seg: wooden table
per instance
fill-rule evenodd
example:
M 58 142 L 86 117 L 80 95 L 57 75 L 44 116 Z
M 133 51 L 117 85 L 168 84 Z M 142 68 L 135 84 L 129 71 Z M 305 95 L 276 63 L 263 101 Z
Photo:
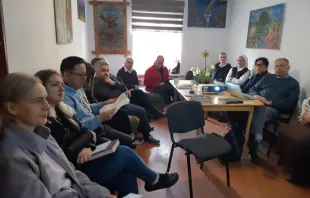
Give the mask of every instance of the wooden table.
M 220 94 L 202 94 L 208 96 L 212 99 L 212 103 L 208 103 L 204 102 L 201 103 L 204 111 L 208 112 L 212 111 L 217 112 L 238 111 L 244 111 L 249 112 L 245 133 L 245 142 L 243 147 L 244 151 L 247 147 L 247 144 L 250 133 L 250 128 L 254 110 L 255 106 L 263 106 L 264 104 L 258 100 L 246 100 L 241 104 L 225 104 L 218 99 L 223 98 L 232 98 L 236 99 L 236 97 L 232 96 L 228 93 L 224 92 Z M 177 94 L 181 95 L 187 101 L 191 99 L 191 96 L 196 95 L 202 95 L 200 94 L 191 94 L 188 92 L 192 89 L 179 89 L 177 85 L 174 84 L 175 80 L 171 80 L 170 82 L 175 89 L 174 88 L 175 99 Z M 179 80 L 178 85 L 186 84 L 190 82 L 189 81 L 183 80 Z M 197 131 L 197 134 L 200 134 L 200 131 Z

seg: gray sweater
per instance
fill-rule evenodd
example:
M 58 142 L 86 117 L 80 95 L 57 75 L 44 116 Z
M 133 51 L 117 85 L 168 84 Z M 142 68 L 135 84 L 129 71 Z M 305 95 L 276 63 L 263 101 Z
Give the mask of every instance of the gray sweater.
M 270 74 L 272 75 L 267 75 L 262 78 L 258 83 L 250 89 L 249 94 L 252 95 L 259 95 L 264 97 L 268 100 L 273 102 L 271 106 L 279 111 L 285 113 L 285 111 L 291 109 L 295 105 L 297 105 L 300 90 L 299 83 L 293 78 L 289 76 L 284 78 L 280 78 L 275 76 L 275 74 Z
M 45 127 L 40 127 L 34 132 L 29 132 L 20 127 L 16 124 L 7 121 L 4 126 L 4 130 L 0 140 L 0 194 L 2 198 L 75 198 L 105 198 L 110 195 L 109 191 L 105 188 L 95 183 L 91 182 L 87 176 L 79 171 L 75 170 L 71 163 L 68 161 L 63 152 L 51 135 L 49 129 Z M 64 171 L 60 170 L 59 174 L 52 173 L 52 170 L 61 167 Z M 62 184 L 57 186 L 56 183 Z M 63 177 L 62 173 L 66 174 Z

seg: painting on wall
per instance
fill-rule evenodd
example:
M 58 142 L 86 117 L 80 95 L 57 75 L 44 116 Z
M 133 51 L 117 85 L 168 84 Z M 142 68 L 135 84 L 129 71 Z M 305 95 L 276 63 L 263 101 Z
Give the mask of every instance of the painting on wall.
M 126 8 L 127 4 L 122 2 L 112 2 L 114 3 L 106 2 L 97 2 L 97 4 L 94 8 L 94 14 L 95 22 L 94 20 L 95 28 L 95 45 L 96 49 L 94 53 L 97 54 L 127 54 L 127 33 Z
M 225 28 L 226 22 L 227 4 L 227 0 L 189 0 L 188 3 L 188 27 L 198 27 L 217 28 Z
M 55 20 L 56 32 L 56 36 L 57 44 L 65 44 L 72 43 L 73 41 L 72 19 L 72 15 L 71 0 L 65 0 L 61 1 L 57 0 L 54 0 Z
M 85 0 L 77 0 L 78 16 L 78 17 L 81 21 L 85 22 L 85 17 L 86 19 L 85 12 Z
M 246 48 L 272 49 L 280 49 L 280 45 L 281 41 L 282 31 L 284 16 L 285 4 L 279 4 L 273 6 L 260 9 L 251 11 L 250 14 L 248 30 L 247 41 Z

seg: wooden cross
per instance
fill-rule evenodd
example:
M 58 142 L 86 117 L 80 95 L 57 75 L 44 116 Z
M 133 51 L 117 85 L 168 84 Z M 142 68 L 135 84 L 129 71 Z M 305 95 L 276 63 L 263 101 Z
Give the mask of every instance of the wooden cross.
M 125 0 L 124 0 L 121 2 L 115 2 L 101 1 L 93 0 L 88 2 L 92 5 L 93 5 L 93 10 L 94 26 L 95 46 L 95 51 L 93 51 L 91 52 L 97 56 L 95 57 L 99 57 L 100 54 L 124 54 L 125 59 L 126 57 L 132 52 L 128 51 L 127 40 L 127 7 L 129 4 L 130 3 Z M 98 19 L 97 6 L 100 5 L 122 5 L 124 9 L 124 20 L 123 18 L 124 24 L 124 50 L 122 51 L 109 51 L 111 52 L 105 51 L 100 51 L 99 46 L 98 39 L 99 39 Z

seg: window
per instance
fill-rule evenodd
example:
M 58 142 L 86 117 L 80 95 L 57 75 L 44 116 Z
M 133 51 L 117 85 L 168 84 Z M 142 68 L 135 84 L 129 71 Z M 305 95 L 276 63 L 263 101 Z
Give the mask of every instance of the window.
M 173 69 L 177 65 L 177 61 L 181 58 L 182 32 L 177 32 L 161 31 L 133 30 L 133 48 L 132 50 L 134 62 L 134 67 L 138 74 L 144 74 L 146 69 L 152 65 L 158 55 L 162 55 L 165 57 L 165 61 L 164 65 L 169 69 Z

